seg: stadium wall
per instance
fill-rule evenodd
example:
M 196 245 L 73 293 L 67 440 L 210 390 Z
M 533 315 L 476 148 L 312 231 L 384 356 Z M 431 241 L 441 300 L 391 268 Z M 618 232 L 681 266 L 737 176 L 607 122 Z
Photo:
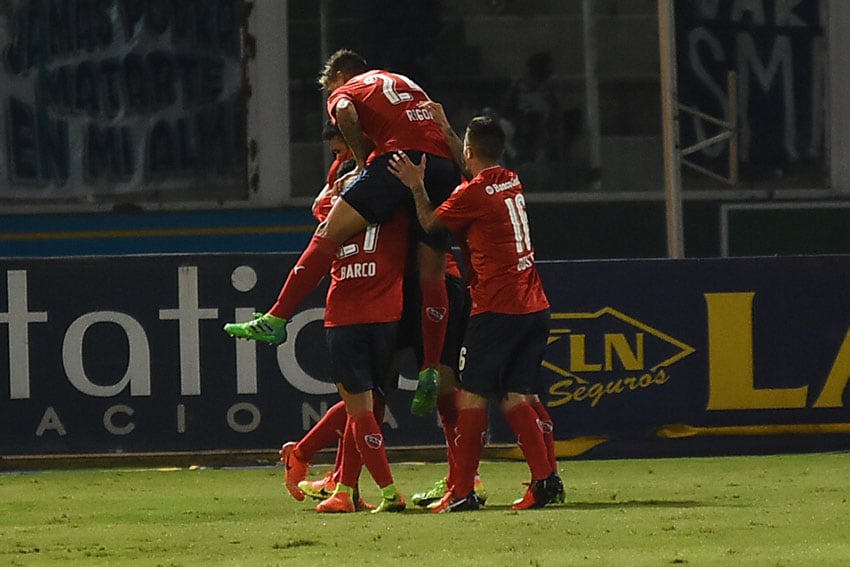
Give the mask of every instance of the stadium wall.
M 156 255 L 2 259 L 0 285 L 0 467 L 20 456 L 272 451 L 283 441 L 300 437 L 338 398 L 329 377 L 321 321 L 324 289 L 316 290 L 289 324 L 290 340 L 278 349 L 230 338 L 220 330 L 225 321 L 245 319 L 272 300 L 296 256 L 289 254 Z M 560 457 L 608 458 L 850 449 L 850 417 L 846 408 L 850 361 L 850 297 L 846 294 L 850 256 L 835 256 L 716 259 L 541 262 L 539 268 L 552 303 L 552 328 L 543 368 L 542 396 L 554 417 Z M 408 412 L 416 372 L 409 360 L 389 401 L 385 426 L 389 448 L 443 445 L 436 417 L 416 418 Z M 509 429 L 494 413 L 489 440 L 506 457 L 518 456 Z

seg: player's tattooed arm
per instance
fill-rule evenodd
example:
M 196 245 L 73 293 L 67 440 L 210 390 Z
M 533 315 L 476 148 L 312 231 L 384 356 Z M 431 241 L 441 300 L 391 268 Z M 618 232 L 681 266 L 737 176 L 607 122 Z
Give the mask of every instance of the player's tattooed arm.
M 451 150 L 454 159 L 461 167 L 464 175 L 469 179 L 471 176 L 465 166 L 463 159 L 463 142 L 452 128 L 445 113 L 443 106 L 439 103 L 431 100 L 420 102 L 419 106 L 428 111 L 429 111 L 435 123 L 440 127 Z
M 374 146 L 370 140 L 365 136 L 360 125 L 357 111 L 353 103 L 346 98 L 342 98 L 336 105 L 335 110 L 336 123 L 346 142 L 351 149 L 356 161 L 356 166 L 355 171 L 359 172 L 365 167 L 366 161 Z

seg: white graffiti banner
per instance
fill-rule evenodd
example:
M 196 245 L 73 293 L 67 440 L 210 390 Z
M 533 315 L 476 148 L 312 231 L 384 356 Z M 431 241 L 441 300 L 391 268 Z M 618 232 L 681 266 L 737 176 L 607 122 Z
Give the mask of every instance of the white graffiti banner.
M 150 0 L 15 0 L 0 4 L 0 105 L 0 144 L 0 199 L 31 201 L 103 201 L 242 198 L 245 193 L 245 112 L 242 55 L 242 1 L 230 0 L 165 2 Z

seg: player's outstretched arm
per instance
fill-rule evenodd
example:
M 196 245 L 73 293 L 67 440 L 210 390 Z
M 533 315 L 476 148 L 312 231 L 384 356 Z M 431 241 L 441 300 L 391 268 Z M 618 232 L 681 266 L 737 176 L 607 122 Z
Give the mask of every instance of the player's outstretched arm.
M 431 100 L 420 102 L 419 106 L 428 111 L 431 115 L 434 121 L 440 128 L 452 152 L 453 158 L 461 167 L 465 176 L 471 178 L 463 160 L 463 142 L 452 128 L 449 122 L 442 104 Z
M 427 155 L 423 154 L 420 164 L 414 164 L 402 150 L 394 154 L 389 161 L 388 170 L 412 191 L 415 202 L 418 220 L 423 229 L 427 232 L 435 230 L 441 226 L 424 186 L 424 178 L 427 159 Z

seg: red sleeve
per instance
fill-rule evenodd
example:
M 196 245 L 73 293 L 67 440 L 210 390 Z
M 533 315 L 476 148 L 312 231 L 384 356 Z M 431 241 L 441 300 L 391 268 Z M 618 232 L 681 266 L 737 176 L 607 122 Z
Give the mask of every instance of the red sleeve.
M 477 203 L 481 188 L 474 182 L 460 184 L 452 193 L 435 211 L 436 216 L 443 225 L 454 233 L 464 232 L 467 226 L 480 214 L 481 208 Z
M 343 91 L 343 89 L 338 89 L 331 93 L 327 102 L 327 110 L 330 118 L 335 125 L 337 125 L 337 121 L 335 113 L 335 109 L 337 104 L 340 100 L 344 98 L 354 103 L 354 100 Z

